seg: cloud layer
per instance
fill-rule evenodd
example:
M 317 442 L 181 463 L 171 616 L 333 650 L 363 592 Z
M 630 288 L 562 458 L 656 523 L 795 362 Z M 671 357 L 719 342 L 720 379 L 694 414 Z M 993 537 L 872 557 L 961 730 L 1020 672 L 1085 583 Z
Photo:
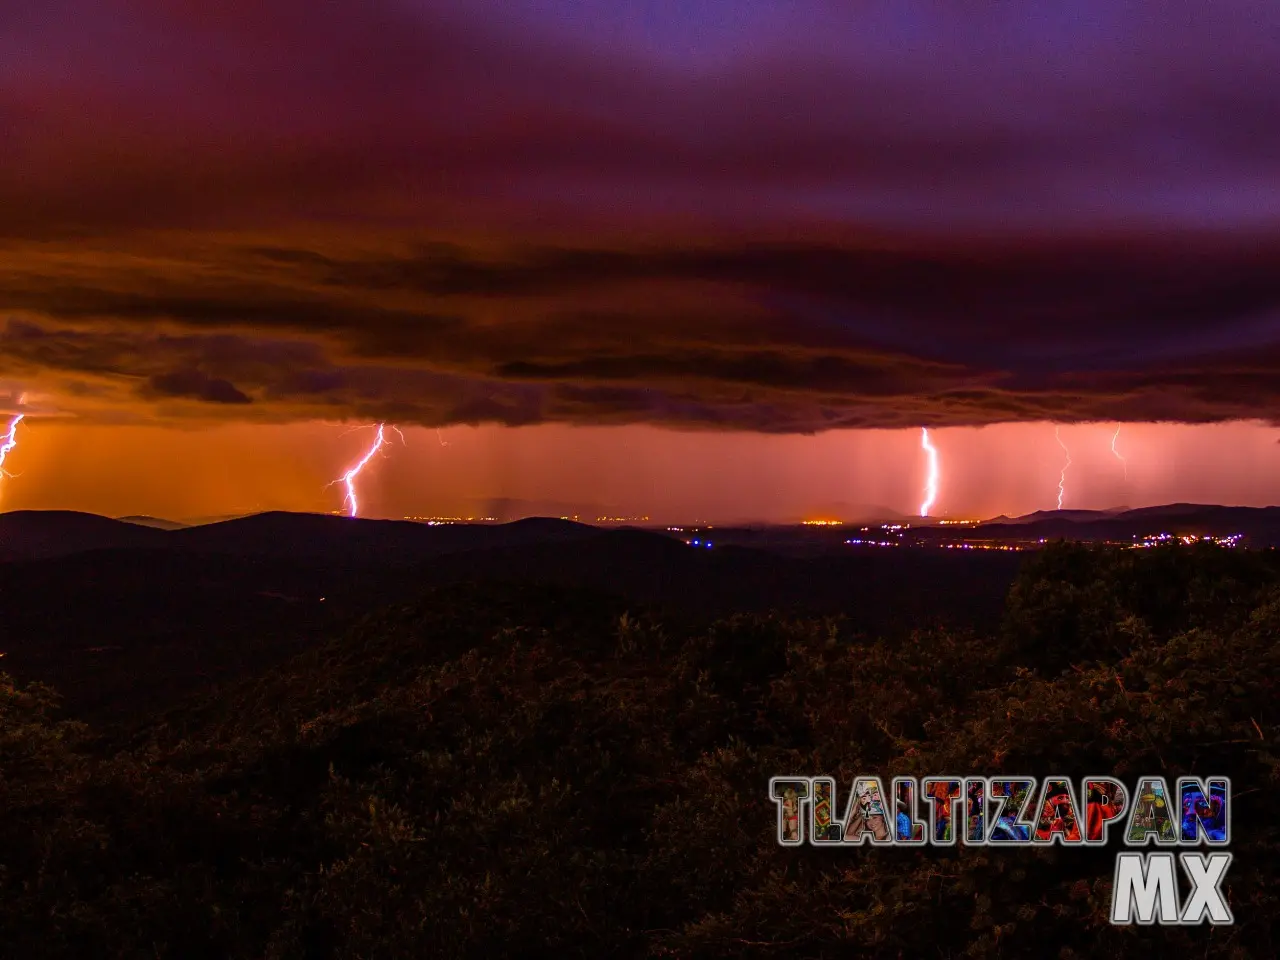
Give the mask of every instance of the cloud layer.
M 776 432 L 1031 420 L 1215 420 L 1272 416 L 1280 392 L 1280 101 L 1280 12 L 1257 0 L 1221 8 L 1127 4 L 1025 4 L 996 16 L 933 3 L 783 5 L 681 5 L 582 5 L 543 0 L 444 8 L 427 2 L 197 2 L 18 0 L 0 16 L 0 118 L 12 132 L 0 178 L 0 392 L 43 394 L 55 409 L 94 419 L 385 419 L 408 423 L 647 423 Z

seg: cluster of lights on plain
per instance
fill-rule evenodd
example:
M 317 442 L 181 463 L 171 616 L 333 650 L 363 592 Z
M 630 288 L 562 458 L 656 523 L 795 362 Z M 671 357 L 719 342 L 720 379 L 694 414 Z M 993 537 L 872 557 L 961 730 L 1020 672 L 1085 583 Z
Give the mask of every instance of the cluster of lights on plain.
M 1199 543 L 1231 548 L 1239 546 L 1245 535 L 1238 533 L 1223 536 L 1163 533 L 1140 536 L 1135 535 L 1133 543 L 1102 541 L 1108 545 L 1127 547 L 1131 549 L 1146 549 L 1175 544 L 1191 545 Z M 997 551 L 1002 552 L 1018 552 L 1042 546 L 1048 542 L 1047 538 L 1040 538 L 1030 545 L 1018 543 L 1000 543 L 992 541 L 969 541 L 936 544 L 940 549 Z M 904 545 L 903 540 L 878 540 L 866 537 L 846 539 L 846 545 L 878 547 L 899 547 Z M 896 525 L 881 525 L 881 531 L 909 529 Z M 951 521 L 957 524 L 973 524 L 977 521 Z M 862 528 L 862 532 L 867 532 L 868 528 Z
M 1228 548 L 1238 546 L 1243 536 L 1242 534 L 1232 534 L 1224 537 L 1206 536 L 1187 534 L 1176 534 L 1162 533 L 1154 535 L 1148 535 L 1132 545 L 1134 549 L 1150 548 L 1172 543 L 1180 543 L 1188 545 L 1199 543 L 1209 543 Z

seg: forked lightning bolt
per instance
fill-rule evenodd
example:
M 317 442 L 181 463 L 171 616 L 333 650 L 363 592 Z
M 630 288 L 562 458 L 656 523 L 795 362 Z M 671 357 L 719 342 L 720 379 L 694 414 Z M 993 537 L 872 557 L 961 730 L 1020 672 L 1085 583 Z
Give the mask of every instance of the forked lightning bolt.
M 938 456 L 936 448 L 932 445 L 926 428 L 922 428 L 922 448 L 926 451 L 928 459 L 928 470 L 925 499 L 920 508 L 920 517 L 927 517 L 936 499 L 938 484 Z
M 359 462 L 350 469 L 338 480 L 332 481 L 345 483 L 346 495 L 344 502 L 350 517 L 357 517 L 359 506 L 355 485 L 355 479 L 374 456 L 380 452 L 385 445 L 385 424 L 378 424 L 375 441 Z
M 1055 437 L 1066 455 L 1066 461 L 1062 468 L 1058 490 L 1057 509 L 1061 510 L 1063 506 L 1065 491 L 1065 480 L 1068 468 L 1072 465 L 1070 453 L 1067 447 L 1060 437 L 1060 428 L 1055 424 Z
M 1121 425 L 1117 424 L 1116 430 L 1111 441 L 1111 450 L 1113 454 L 1122 464 L 1124 472 L 1124 477 L 1127 482 L 1127 460 L 1120 454 L 1116 448 L 1116 443 L 1120 433 Z
M 24 420 L 24 414 L 17 414 L 10 420 L 7 433 L 0 444 L 0 476 L 12 476 L 3 467 L 5 460 L 10 452 L 17 446 L 16 434 L 18 425 Z

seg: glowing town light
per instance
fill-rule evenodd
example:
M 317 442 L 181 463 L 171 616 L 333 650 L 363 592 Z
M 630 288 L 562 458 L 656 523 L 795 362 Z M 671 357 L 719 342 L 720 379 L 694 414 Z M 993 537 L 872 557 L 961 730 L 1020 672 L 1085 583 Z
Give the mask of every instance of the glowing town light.
M 18 424 L 22 422 L 25 414 L 17 414 L 10 420 L 7 433 L 0 444 L 0 476 L 12 476 L 3 467 L 6 457 L 17 445 L 16 433 Z
M 344 502 L 348 510 L 348 516 L 355 517 L 358 513 L 358 502 L 354 480 L 374 456 L 381 451 L 385 444 L 385 424 L 378 424 L 375 441 L 360 461 L 343 475 L 340 479 L 345 485 L 347 493 Z
M 927 429 L 922 427 L 922 447 L 928 454 L 928 475 L 926 487 L 926 497 L 920 508 L 920 515 L 926 518 L 936 500 L 937 494 L 939 468 L 937 451 L 930 441 Z
M 1055 438 L 1063 450 L 1066 455 L 1066 461 L 1062 468 L 1060 476 L 1060 480 L 1058 488 L 1057 509 L 1062 510 L 1065 493 L 1065 480 L 1068 468 L 1072 465 L 1071 457 L 1067 447 L 1060 437 L 1060 428 L 1055 424 Z
M 1116 429 L 1111 441 L 1111 450 L 1114 456 L 1121 462 L 1123 467 L 1125 480 L 1127 481 L 1127 460 L 1120 454 L 1116 448 L 1116 443 L 1122 426 L 1118 423 Z

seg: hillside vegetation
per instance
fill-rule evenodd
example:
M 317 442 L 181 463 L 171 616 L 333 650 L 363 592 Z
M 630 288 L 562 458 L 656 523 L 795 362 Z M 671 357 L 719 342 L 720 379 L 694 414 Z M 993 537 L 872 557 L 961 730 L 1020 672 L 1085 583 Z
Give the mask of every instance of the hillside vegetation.
M 657 617 L 609 595 L 560 586 L 453 586 L 369 615 L 343 636 L 207 698 L 158 714 L 140 728 L 89 728 L 60 715 L 54 690 L 0 675 L 0 944 L 10 956 L 215 958 L 562 957 L 1090 957 L 1159 950 L 1168 956 L 1276 956 L 1278 826 L 1266 812 L 1278 783 L 1280 566 L 1271 554 L 1203 548 L 1114 551 L 1061 544 L 1033 555 L 1010 591 L 1002 627 L 988 636 L 948 627 L 869 639 L 856 619 L 799 620 L 747 614 L 700 625 Z M 1234 780 L 1234 861 L 1226 882 L 1237 924 L 1229 928 L 1112 928 L 1106 923 L 1113 851 L 949 849 L 779 849 L 766 785 L 773 774 L 830 774 L 846 785 L 857 774 L 1096 774 L 1107 770 L 1130 782 L 1139 774 L 1227 774 Z

